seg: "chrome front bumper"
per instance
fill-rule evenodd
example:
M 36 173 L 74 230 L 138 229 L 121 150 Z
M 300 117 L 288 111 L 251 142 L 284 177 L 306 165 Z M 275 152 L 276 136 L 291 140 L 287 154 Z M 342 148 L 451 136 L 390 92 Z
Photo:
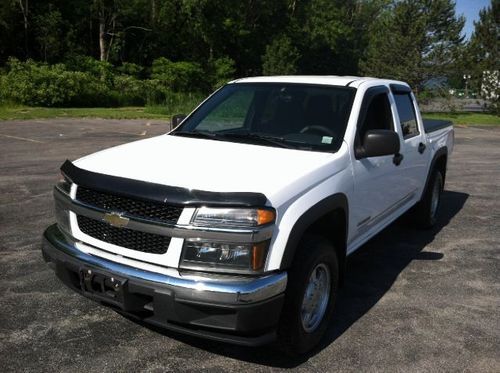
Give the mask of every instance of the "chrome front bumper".
M 284 292 L 287 281 L 287 273 L 276 273 L 254 277 L 190 274 L 181 273 L 173 268 L 167 269 L 162 273 L 143 270 L 82 252 L 76 248 L 74 239 L 62 233 L 56 225 L 52 225 L 44 233 L 42 252 L 45 260 L 63 283 L 79 294 L 116 309 L 134 319 L 180 333 L 230 343 L 249 346 L 257 346 L 272 342 L 276 337 L 276 331 L 284 301 Z
M 85 253 L 75 247 L 76 240 L 62 233 L 56 225 L 52 225 L 45 231 L 42 250 L 47 257 L 64 261 L 73 259 L 88 267 L 143 281 L 159 284 L 173 291 L 177 299 L 226 305 L 244 305 L 264 301 L 284 293 L 287 283 L 287 272 L 267 274 L 257 277 L 235 276 L 224 275 L 181 273 L 176 269 L 170 268 L 164 268 L 162 273 L 148 271 L 136 268 Z

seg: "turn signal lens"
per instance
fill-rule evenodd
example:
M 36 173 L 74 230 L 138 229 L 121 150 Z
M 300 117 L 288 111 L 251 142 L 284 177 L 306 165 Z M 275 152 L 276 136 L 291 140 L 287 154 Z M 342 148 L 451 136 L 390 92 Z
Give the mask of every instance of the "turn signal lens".
M 274 222 L 275 218 L 275 212 L 274 210 L 262 209 L 258 209 L 257 212 L 257 221 L 258 225 L 262 225 Z
M 266 242 L 261 242 L 259 243 L 254 245 L 253 247 L 252 254 L 251 267 L 253 271 L 258 271 L 263 269 L 265 262 L 267 254 L 268 244 L 270 243 Z

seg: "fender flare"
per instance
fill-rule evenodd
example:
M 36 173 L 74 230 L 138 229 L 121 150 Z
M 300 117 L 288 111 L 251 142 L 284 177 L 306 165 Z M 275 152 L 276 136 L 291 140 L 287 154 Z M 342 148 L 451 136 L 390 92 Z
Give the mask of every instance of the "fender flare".
M 280 267 L 281 271 L 291 267 L 296 252 L 301 239 L 305 232 L 312 224 L 332 211 L 340 209 L 344 212 L 346 225 L 345 230 L 347 237 L 348 229 L 348 203 L 346 195 L 342 193 L 336 193 L 320 201 L 308 209 L 294 224 L 290 232 L 284 252 Z
M 426 190 L 427 190 L 429 181 L 436 164 L 437 160 L 443 156 L 447 157 L 448 155 L 448 150 L 446 146 L 443 147 L 439 149 L 438 149 L 434 155 L 429 167 L 428 172 L 425 183 L 420 200 L 422 199 L 425 194 Z M 443 174 L 443 184 L 444 182 L 445 174 L 444 176 Z

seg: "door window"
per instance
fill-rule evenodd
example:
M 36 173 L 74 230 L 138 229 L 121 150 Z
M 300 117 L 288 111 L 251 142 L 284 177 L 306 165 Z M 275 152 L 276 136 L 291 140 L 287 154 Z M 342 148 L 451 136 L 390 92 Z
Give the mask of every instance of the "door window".
M 394 97 L 398 113 L 403 136 L 405 139 L 419 135 L 419 132 L 413 103 L 411 97 L 408 93 L 395 93 Z
M 367 108 L 366 115 L 360 128 L 359 129 L 359 137 L 360 145 L 363 146 L 364 137 L 367 131 L 381 129 L 390 130 L 394 130 L 391 108 L 387 93 L 380 93 L 374 96 Z

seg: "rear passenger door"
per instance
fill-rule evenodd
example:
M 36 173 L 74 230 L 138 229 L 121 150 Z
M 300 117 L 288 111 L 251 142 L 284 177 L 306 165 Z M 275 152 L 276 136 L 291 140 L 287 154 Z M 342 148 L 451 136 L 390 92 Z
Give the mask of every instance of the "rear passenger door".
M 396 120 L 398 131 L 401 135 L 401 148 L 400 153 L 404 156 L 401 166 L 401 179 L 407 189 L 407 194 L 414 194 L 415 199 L 419 196 L 422 187 L 425 183 L 426 173 L 426 166 L 428 162 L 429 151 L 426 147 L 425 135 L 422 130 L 422 126 L 417 115 L 417 107 L 413 96 L 409 87 L 402 85 L 391 84 L 391 89 L 396 109 Z

